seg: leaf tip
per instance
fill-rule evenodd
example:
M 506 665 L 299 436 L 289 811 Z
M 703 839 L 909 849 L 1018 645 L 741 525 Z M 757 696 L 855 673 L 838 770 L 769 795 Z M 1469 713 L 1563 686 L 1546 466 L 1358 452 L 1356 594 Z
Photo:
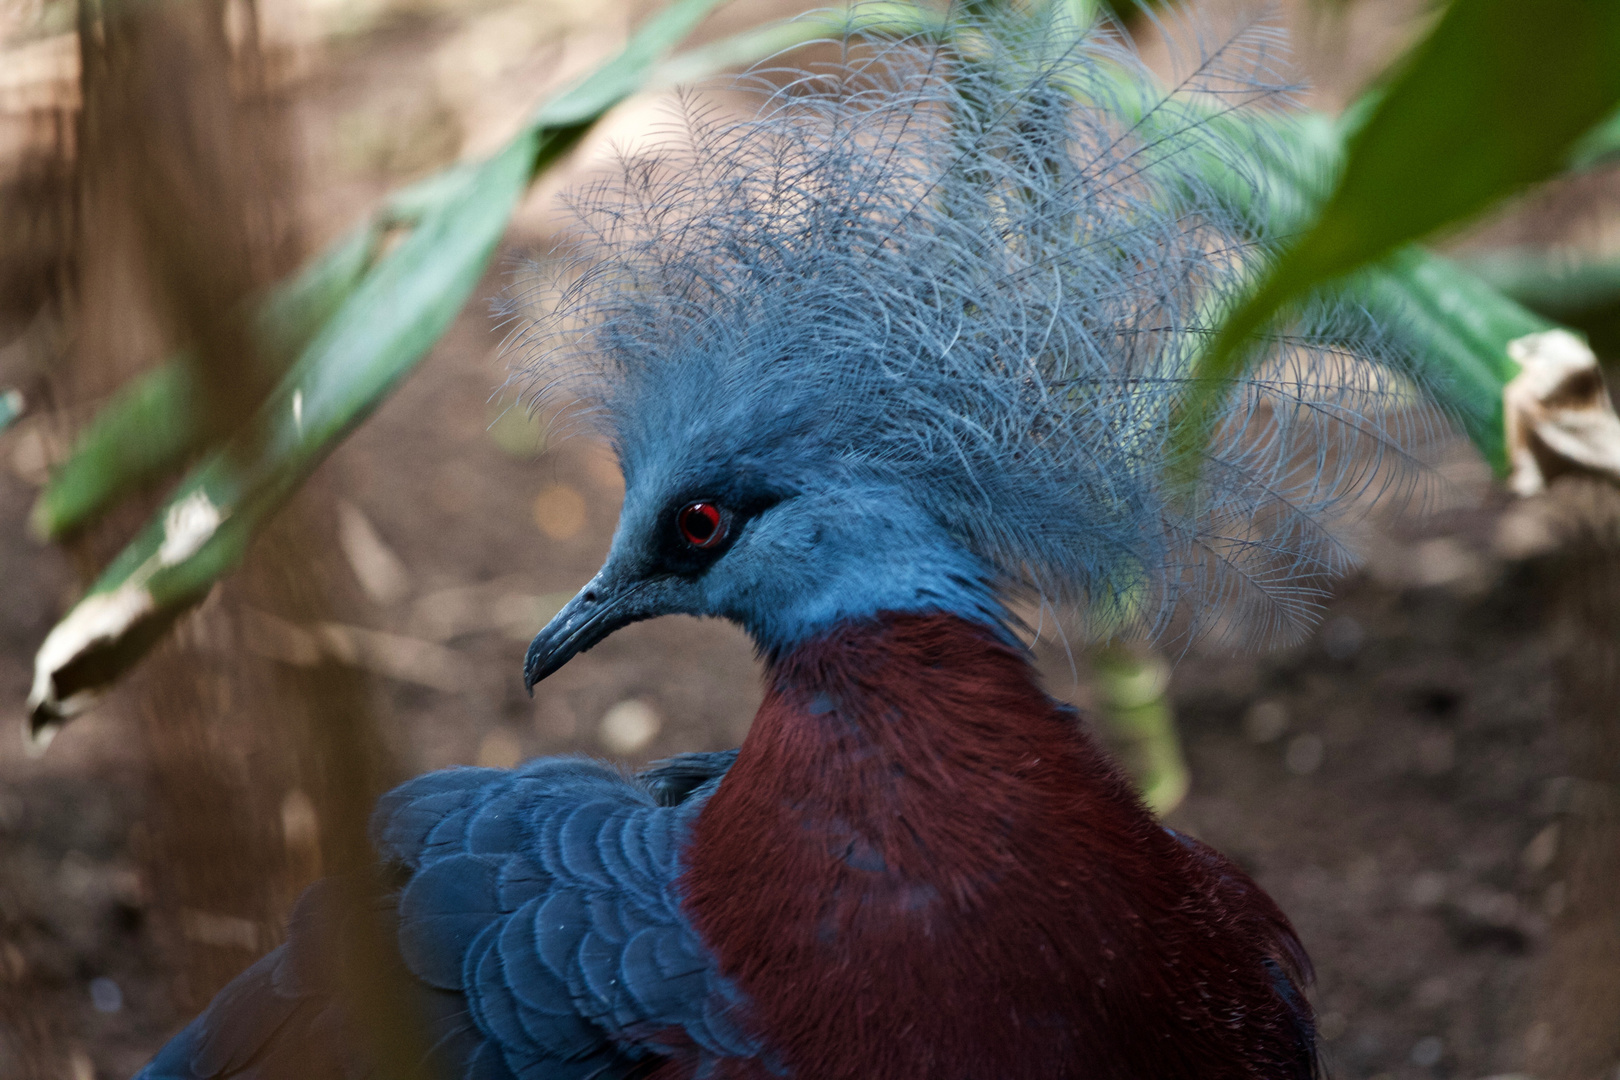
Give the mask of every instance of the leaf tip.
M 127 583 L 115 589 L 86 596 L 49 633 L 36 654 L 33 682 L 27 702 L 26 735 L 32 752 L 41 753 L 67 719 L 88 710 L 122 668 L 112 659 L 130 639 L 133 631 L 156 613 L 152 593 L 143 586 Z

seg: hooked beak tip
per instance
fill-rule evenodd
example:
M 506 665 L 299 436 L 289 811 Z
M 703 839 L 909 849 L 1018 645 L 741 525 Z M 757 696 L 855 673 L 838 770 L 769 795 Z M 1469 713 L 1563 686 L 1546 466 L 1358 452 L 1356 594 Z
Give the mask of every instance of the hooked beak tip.
M 548 656 L 554 651 L 548 638 L 552 627 L 548 626 L 539 633 L 531 643 L 525 658 L 523 670 L 523 683 L 529 698 L 533 698 L 535 685 L 552 672 L 545 669 Z
M 646 617 L 649 613 L 635 602 L 640 586 L 623 591 L 612 588 L 610 582 L 605 585 L 600 574 L 597 578 L 561 609 L 531 642 L 524 660 L 524 687 L 532 699 L 536 684 L 553 674 L 576 655 L 589 649 L 610 633 L 628 623 Z

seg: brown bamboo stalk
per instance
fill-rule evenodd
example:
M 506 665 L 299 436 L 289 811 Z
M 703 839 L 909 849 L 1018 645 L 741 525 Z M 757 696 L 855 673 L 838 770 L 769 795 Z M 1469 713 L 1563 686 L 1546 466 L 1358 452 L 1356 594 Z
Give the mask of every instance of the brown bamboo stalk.
M 1620 1073 L 1620 491 L 1605 479 L 1573 476 L 1557 481 L 1550 495 L 1551 510 L 1565 534 L 1565 546 L 1549 567 L 1559 644 L 1559 714 L 1574 783 L 1563 809 L 1553 891 L 1557 898 L 1549 941 L 1538 966 L 1536 1005 L 1528 1039 L 1531 1074 L 1546 1080 L 1610 1080 Z

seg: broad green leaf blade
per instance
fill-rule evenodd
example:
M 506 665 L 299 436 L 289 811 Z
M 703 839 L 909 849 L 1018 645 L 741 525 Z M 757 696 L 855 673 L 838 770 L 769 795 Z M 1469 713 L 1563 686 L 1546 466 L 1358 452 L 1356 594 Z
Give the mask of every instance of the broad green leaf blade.
M 1518 373 L 1518 365 L 1508 357 L 1507 344 L 1521 337 L 1553 328 L 1555 324 L 1517 303 L 1458 264 L 1412 245 L 1356 278 L 1351 290 L 1370 312 L 1404 336 L 1409 350 L 1419 355 L 1428 382 L 1427 389 L 1457 422 L 1500 477 L 1509 471 L 1503 422 L 1503 390 Z
M 134 379 L 102 408 L 79 437 L 72 454 L 55 470 L 31 511 L 30 529 L 42 539 L 59 539 L 102 513 L 119 499 L 174 472 L 202 448 L 206 427 L 198 411 L 202 405 L 191 364 L 182 356 Z M 356 231 L 267 298 L 256 320 L 261 349 L 270 361 L 284 368 L 352 293 L 375 259 L 382 231 L 369 226 Z
M 1467 259 L 1466 268 L 1498 291 L 1544 317 L 1584 333 L 1595 352 L 1610 359 L 1620 358 L 1620 259 L 1582 259 L 1561 251 L 1509 249 Z
M 334 244 L 290 281 L 271 291 L 255 320 L 261 347 L 275 357 L 289 362 L 300 353 L 324 324 L 334 316 L 373 267 L 381 251 L 389 220 L 380 216 L 353 230 Z
M 535 114 L 531 129 L 566 129 L 592 123 L 609 109 L 644 87 L 655 63 L 670 52 L 721 0 L 677 0 L 644 22 L 622 52 L 565 92 L 545 103 Z
M 52 471 L 50 480 L 36 501 L 30 515 L 30 529 L 40 539 L 58 539 L 105 510 L 113 502 L 137 488 L 166 476 L 196 450 L 203 430 L 199 414 L 199 392 L 190 364 L 178 359 L 131 380 L 96 416 L 79 438 L 72 454 Z
M 1620 112 L 1616 112 L 1605 119 L 1580 139 L 1572 150 L 1568 164 L 1570 170 L 1575 171 L 1588 169 L 1609 163 L 1620 156 Z
M 310 343 L 250 426 L 188 476 L 166 505 L 109 566 L 82 601 L 49 633 L 38 654 L 30 699 L 31 731 L 48 737 L 52 725 L 89 703 L 100 689 L 136 661 L 184 610 L 201 599 L 217 579 L 240 562 L 249 542 L 267 518 L 350 429 L 361 421 L 448 326 L 481 276 L 529 179 L 541 137 L 531 130 L 479 168 L 462 172 L 459 188 L 417 222 L 409 236 L 372 271 Z
M 1177 417 L 1175 439 L 1188 450 L 1179 459 L 1191 463 L 1207 440 L 1224 389 L 1249 360 L 1255 335 L 1280 312 L 1329 280 L 1388 255 L 1397 248 L 1467 218 L 1497 200 L 1561 170 L 1577 142 L 1620 101 L 1620 4 L 1590 0 L 1548 0 L 1534 5 L 1512 0 L 1456 0 L 1431 33 L 1405 60 L 1365 123 L 1350 137 L 1341 178 L 1309 229 L 1256 283 L 1246 300 L 1227 318 L 1198 366 L 1204 380 Z
M 1470 217 L 1497 200 L 1562 171 L 1573 146 L 1620 103 L 1620 4 L 1599 0 L 1455 0 L 1444 18 L 1403 64 L 1372 116 L 1350 137 L 1343 175 L 1311 232 L 1284 259 L 1285 268 L 1296 277 L 1318 281 L 1379 258 L 1396 247 Z
M 1409 244 L 1381 263 L 1360 271 L 1346 287 L 1380 324 L 1398 328 L 1424 374 L 1424 384 L 1500 475 L 1507 471 L 1502 420 L 1502 390 L 1518 370 L 1505 351 L 1509 341 L 1552 325 L 1465 268 Z M 1344 152 L 1345 135 L 1360 127 L 1382 96 L 1369 93 L 1336 119 L 1314 112 L 1283 118 L 1268 115 L 1259 119 L 1210 106 L 1205 122 L 1217 127 L 1223 142 L 1246 148 L 1255 167 L 1249 176 L 1235 171 L 1227 159 L 1210 153 L 1199 159 L 1201 181 L 1245 217 L 1253 235 L 1282 235 L 1308 221 L 1330 192 Z M 1140 81 L 1125 80 L 1113 102 L 1148 143 L 1184 121 L 1154 109 L 1157 97 L 1141 96 Z

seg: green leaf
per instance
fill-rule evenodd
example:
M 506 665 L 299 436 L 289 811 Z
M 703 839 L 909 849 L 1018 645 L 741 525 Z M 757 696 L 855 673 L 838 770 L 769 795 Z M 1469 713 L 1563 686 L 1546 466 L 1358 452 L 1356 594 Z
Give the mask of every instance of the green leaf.
M 201 449 L 206 430 L 200 412 L 202 401 L 191 361 L 184 354 L 131 381 L 102 408 L 78 438 L 73 453 L 55 470 L 31 511 L 30 528 L 41 539 L 57 539 L 84 525 L 125 495 L 170 475 Z M 354 231 L 287 284 L 271 292 L 255 320 L 264 360 L 284 369 L 350 295 L 371 266 L 380 245 L 383 230 L 374 226 Z
M 1355 278 L 1348 286 L 1352 295 L 1380 320 L 1399 329 L 1412 353 L 1418 354 L 1429 381 L 1428 389 L 1457 421 L 1500 477 L 1508 471 L 1503 422 L 1503 389 L 1519 370 L 1506 351 L 1509 341 L 1553 328 L 1554 324 L 1497 291 L 1492 285 L 1450 260 L 1411 245 Z
M 1178 442 L 1189 449 L 1204 445 L 1226 385 L 1248 363 L 1254 338 L 1277 314 L 1329 280 L 1389 255 L 1399 247 L 1474 215 L 1490 204 L 1560 170 L 1581 138 L 1620 101 L 1620 5 L 1598 0 L 1548 0 L 1532 5 L 1516 0 L 1456 0 L 1431 33 L 1400 66 L 1365 123 L 1350 137 L 1340 180 L 1302 238 L 1280 256 L 1226 320 L 1198 366 L 1204 380 L 1176 420 Z M 1197 460 L 1190 451 L 1179 460 Z
M 239 563 L 256 531 L 339 440 L 365 417 L 448 326 L 480 278 L 530 177 L 542 135 L 528 130 L 482 166 L 459 171 L 457 184 L 440 189 L 440 204 L 422 214 L 409 235 L 369 273 L 309 344 L 250 425 L 208 458 L 180 486 L 163 509 L 112 562 L 82 601 L 50 632 L 38 655 L 29 708 L 35 736 L 91 701 L 99 690 L 143 655 L 180 613 L 201 599 L 217 579 Z
M 1311 232 L 1284 258 L 1282 267 L 1293 279 L 1322 280 L 1378 258 L 1398 246 L 1473 215 L 1499 199 L 1562 170 L 1573 145 L 1620 102 L 1620 5 L 1602 0 L 1456 0 L 1433 32 L 1407 59 L 1371 117 L 1350 138 L 1343 175 Z
M 196 449 L 202 430 L 198 415 L 199 393 L 190 363 L 174 360 L 131 381 L 101 410 L 79 438 L 71 455 L 57 467 L 32 508 L 29 528 L 40 539 L 58 539 L 106 509 L 118 497 L 166 475 Z
M 1578 141 L 1571 152 L 1568 164 L 1569 169 L 1573 171 L 1583 170 L 1610 163 L 1620 156 L 1620 111 L 1607 117 Z
M 939 31 L 943 24 L 938 15 L 904 2 L 874 2 L 848 13 L 823 12 L 750 30 L 690 51 L 651 69 L 652 62 L 693 28 L 719 0 L 682 0 L 647 22 L 626 52 L 538 109 L 529 131 L 543 133 L 534 164 L 536 175 L 572 147 L 594 119 L 629 93 L 700 79 L 813 40 L 854 31 L 901 35 Z M 33 509 L 30 526 L 41 538 L 58 539 L 98 516 L 117 500 L 172 473 L 201 450 L 207 428 L 197 411 L 203 404 L 184 355 L 136 380 L 100 411 L 79 438 L 72 455 L 57 469 Z M 350 296 L 374 264 L 387 235 L 410 226 L 450 196 L 465 179 L 465 166 L 455 166 L 395 193 L 373 218 L 267 297 L 255 320 L 263 352 L 280 368 L 289 363 Z
M 1599 355 L 1608 359 L 1620 358 L 1620 259 L 1583 259 L 1564 251 L 1511 249 L 1470 257 L 1465 264 L 1468 270 L 1497 290 L 1545 318 L 1582 332 Z
M 1508 341 L 1553 325 L 1472 272 L 1412 244 L 1379 263 L 1361 270 L 1344 286 L 1382 325 L 1397 327 L 1425 373 L 1425 386 L 1461 425 L 1483 455 L 1500 474 L 1506 472 L 1501 391 L 1518 369 L 1505 352 Z M 1279 117 L 1231 112 L 1210 103 L 1202 118 L 1227 145 L 1241 148 L 1253 169 L 1247 174 L 1235 171 L 1226 156 L 1208 153 L 1194 159 L 1201 182 L 1242 215 L 1253 235 L 1278 235 L 1301 229 L 1325 200 L 1343 156 L 1346 133 L 1360 129 L 1382 99 L 1381 92 L 1366 94 L 1337 118 L 1314 112 Z M 1125 79 L 1110 99 L 1146 143 L 1173 134 L 1187 120 L 1182 113 L 1157 108 L 1158 93 L 1144 93 L 1140 80 Z
M 270 293 L 255 320 L 260 346 L 280 364 L 289 363 L 339 309 L 372 268 L 381 251 L 391 217 L 381 215 L 359 228 L 352 230 L 291 280 Z

